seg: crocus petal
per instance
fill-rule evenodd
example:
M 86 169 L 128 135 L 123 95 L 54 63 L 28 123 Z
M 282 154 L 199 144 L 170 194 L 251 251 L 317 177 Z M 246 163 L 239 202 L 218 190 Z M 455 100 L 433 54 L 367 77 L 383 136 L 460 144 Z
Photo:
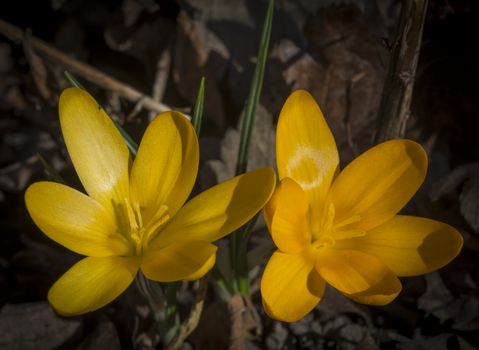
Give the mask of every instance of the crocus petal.
M 293 322 L 299 320 L 312 310 L 319 302 L 324 292 L 325 284 L 314 269 L 314 261 L 301 254 L 286 254 L 277 251 L 271 257 L 266 266 L 261 282 L 261 292 L 264 308 L 268 315 L 275 319 L 288 322 Z
M 289 178 L 284 178 L 276 188 L 275 193 L 277 192 L 277 203 L 271 226 L 271 232 L 273 240 L 276 245 L 282 252 L 289 253 L 300 253 L 311 241 L 311 236 L 309 222 L 309 207 L 306 196 L 300 186 L 293 180 Z
M 375 285 L 368 289 L 362 292 L 354 294 L 344 294 L 356 302 L 364 304 L 382 306 L 388 304 L 394 300 L 398 296 L 401 291 L 402 287 L 401 283 L 397 277 L 392 274 L 387 274 L 385 278 Z
M 132 282 L 136 274 L 138 267 L 134 258 L 126 258 L 115 256 L 101 258 L 93 257 L 88 257 L 78 262 L 69 270 L 53 285 L 48 294 L 48 299 L 52 306 L 59 314 L 67 316 L 76 315 L 96 310 L 111 302 L 123 292 Z
M 66 146 L 76 171 L 87 193 L 99 202 L 106 208 L 112 211 L 116 210 L 117 205 L 122 202 L 128 197 L 129 185 L 128 171 L 129 163 L 129 152 L 122 137 L 111 120 L 100 106 L 88 93 L 78 88 L 67 88 L 60 96 L 59 105 L 60 123 Z
M 282 108 L 277 127 L 277 141 L 276 150 L 278 171 L 280 178 L 289 177 L 296 181 L 303 189 L 308 197 L 311 207 L 312 223 L 316 223 L 326 195 L 339 165 L 339 158 L 334 138 L 317 103 L 309 93 L 303 90 L 298 90 L 290 95 Z
M 35 224 L 49 237 L 58 243 L 77 253 L 90 256 L 101 257 L 113 255 L 125 255 L 129 253 L 130 247 L 124 237 L 119 234 L 112 214 L 106 210 L 95 200 L 76 190 L 61 184 L 50 182 L 38 182 L 31 185 L 25 193 L 26 206 Z
M 278 185 L 270 198 L 270 199 L 266 204 L 264 208 L 263 214 L 264 220 L 266 224 L 269 231 L 270 232 L 271 232 L 271 228 L 273 217 L 277 207 L 279 195 L 280 191 L 277 190 L 279 185 Z
M 376 256 L 382 261 L 398 276 L 412 276 L 425 274 L 443 267 L 459 254 L 463 243 L 463 239 L 459 232 L 452 227 L 443 223 L 425 218 L 406 216 L 397 216 L 384 224 L 370 231 L 364 236 L 338 242 L 342 246 L 357 249 L 368 254 Z
M 172 244 L 162 249 L 156 250 L 147 250 L 142 260 L 141 269 L 145 276 L 149 279 L 164 282 L 171 282 L 181 280 L 193 280 L 198 279 L 205 275 L 213 266 L 215 262 L 217 247 L 210 243 L 202 241 L 186 241 Z
M 394 216 L 411 198 L 419 188 L 425 177 L 427 169 L 427 156 L 424 150 L 418 143 L 408 140 L 397 140 L 386 141 L 370 149 L 351 162 L 336 178 L 331 188 L 329 200 L 335 205 L 335 224 L 346 221 L 352 217 L 356 216 L 361 219 L 351 226 L 357 229 L 368 230 L 385 222 Z
M 355 294 L 365 291 L 383 281 L 394 276 L 391 270 L 377 258 L 356 250 L 325 248 L 318 252 L 316 263 L 316 269 L 323 279 L 341 292 L 348 294 Z
M 275 186 L 275 174 L 271 168 L 261 168 L 235 177 L 211 188 L 200 194 L 185 204 L 151 243 L 155 250 L 181 240 L 198 240 L 210 242 L 220 239 L 248 222 L 265 204 L 270 198 Z
M 184 203 L 192 190 L 198 172 L 199 152 L 198 141 L 193 127 L 186 117 L 176 112 L 166 112 L 161 114 L 150 123 L 143 137 L 131 170 L 131 193 L 132 201 L 136 202 L 147 211 L 142 213 L 143 220 L 147 222 L 160 206 L 164 205 L 168 206 L 168 214 L 172 217 Z

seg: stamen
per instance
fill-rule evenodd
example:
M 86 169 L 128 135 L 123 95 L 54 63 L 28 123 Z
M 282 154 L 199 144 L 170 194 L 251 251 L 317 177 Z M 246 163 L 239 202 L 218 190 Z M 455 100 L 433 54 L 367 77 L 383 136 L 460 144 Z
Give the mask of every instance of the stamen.
M 333 230 L 337 230 L 338 229 L 354 223 L 358 222 L 362 219 L 361 215 L 357 214 L 356 214 L 338 223 L 337 223 L 333 226 Z
M 135 209 L 136 218 L 138 222 L 139 227 L 143 227 L 143 222 L 141 213 L 140 208 L 140 206 L 138 202 L 135 202 L 133 205 L 134 211 Z
M 139 257 L 142 253 L 142 251 L 145 247 L 156 235 L 160 227 L 166 223 L 170 218 L 168 211 L 168 207 L 165 205 L 161 205 L 152 217 L 145 224 L 142 217 L 141 208 L 138 202 L 131 203 L 126 197 L 124 203 L 129 225 L 129 233 L 127 237 L 133 244 L 135 247 L 136 253 Z
M 334 221 L 335 215 L 335 207 L 333 203 L 329 203 L 329 205 L 327 209 L 327 213 L 326 220 L 324 225 L 323 230 L 329 231 L 332 227 Z
M 333 246 L 336 244 L 335 240 L 332 236 L 328 235 L 324 235 L 319 239 L 315 241 L 312 245 L 316 250 L 323 248 Z
M 144 231 L 143 240 L 144 244 L 145 244 L 152 240 L 156 235 L 158 229 L 170 219 L 170 216 L 168 212 L 168 206 L 164 205 L 161 205 L 150 221 L 148 225 L 145 227 Z
M 355 229 L 351 230 L 337 231 L 333 233 L 334 239 L 339 240 L 357 237 L 362 237 L 366 235 L 366 231 L 357 229 Z
M 133 231 L 138 231 L 140 227 L 137 221 L 137 217 L 135 214 L 135 212 L 127 198 L 126 197 L 124 201 L 127 214 L 129 220 L 130 230 Z

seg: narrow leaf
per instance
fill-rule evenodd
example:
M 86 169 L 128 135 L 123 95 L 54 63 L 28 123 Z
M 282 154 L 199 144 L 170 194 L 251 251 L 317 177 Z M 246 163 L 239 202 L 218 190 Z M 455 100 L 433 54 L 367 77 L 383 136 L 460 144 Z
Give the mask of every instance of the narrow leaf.
M 136 155 L 137 151 L 139 146 L 123 128 L 123 127 L 114 120 L 112 119 L 115 125 L 120 132 L 126 143 L 130 151 L 133 155 Z
M 65 70 L 64 73 L 64 74 L 66 78 L 72 86 L 85 90 L 85 89 L 78 81 L 69 71 Z
M 245 109 L 245 113 L 241 133 L 241 137 L 236 170 L 236 174 L 240 174 L 245 172 L 247 168 L 248 155 L 252 132 L 255 120 L 256 112 L 257 107 L 261 93 L 270 39 L 272 24 L 274 5 L 274 0 L 270 0 L 268 6 L 267 12 L 263 26 L 259 50 L 255 69 L 251 85 L 250 92 Z
M 192 123 L 196 132 L 197 137 L 199 137 L 202 124 L 203 111 L 204 105 L 204 89 L 205 79 L 206 78 L 202 77 L 200 83 L 193 111 L 192 118 Z
M 257 61 L 245 110 L 243 122 L 241 130 L 241 136 L 236 167 L 236 175 L 246 172 L 250 142 L 256 116 L 256 111 L 261 93 L 266 62 L 271 33 L 274 5 L 274 0 L 269 0 L 268 7 L 263 26 L 258 54 Z M 235 290 L 248 296 L 249 292 L 248 267 L 246 249 L 248 238 L 257 220 L 253 219 L 247 224 L 243 230 L 238 230 L 230 236 L 230 258 L 233 275 L 232 285 Z

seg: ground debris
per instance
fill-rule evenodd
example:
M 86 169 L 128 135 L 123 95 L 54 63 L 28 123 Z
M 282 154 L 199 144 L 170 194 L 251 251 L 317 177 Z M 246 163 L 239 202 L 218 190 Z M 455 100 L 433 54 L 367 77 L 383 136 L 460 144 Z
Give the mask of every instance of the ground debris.
M 3 307 L 0 312 L 0 349 L 19 350 L 52 350 L 69 344 L 73 344 L 77 341 L 82 329 L 82 322 L 77 318 L 71 318 L 67 319 L 57 316 L 51 308 L 46 302 L 38 302 L 13 305 L 14 304 L 8 304 Z

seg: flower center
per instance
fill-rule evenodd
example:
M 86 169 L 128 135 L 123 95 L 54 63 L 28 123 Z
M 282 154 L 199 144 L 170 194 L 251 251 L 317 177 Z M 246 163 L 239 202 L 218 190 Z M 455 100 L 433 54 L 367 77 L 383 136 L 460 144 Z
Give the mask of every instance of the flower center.
M 146 222 L 143 221 L 140 205 L 136 202 L 131 202 L 126 197 L 124 201 L 129 227 L 128 237 L 135 247 L 135 252 L 137 256 L 141 256 L 146 245 L 155 237 L 159 230 L 169 219 L 168 207 L 165 205 L 161 205 L 150 219 Z
M 352 227 L 351 225 L 361 221 L 362 217 L 357 214 L 351 216 L 343 220 L 336 222 L 335 219 L 336 215 L 334 203 L 329 203 L 323 217 L 322 223 L 319 230 L 315 232 L 312 232 L 312 246 L 317 249 L 334 246 L 336 241 L 356 237 L 360 237 L 365 235 L 366 231 Z

